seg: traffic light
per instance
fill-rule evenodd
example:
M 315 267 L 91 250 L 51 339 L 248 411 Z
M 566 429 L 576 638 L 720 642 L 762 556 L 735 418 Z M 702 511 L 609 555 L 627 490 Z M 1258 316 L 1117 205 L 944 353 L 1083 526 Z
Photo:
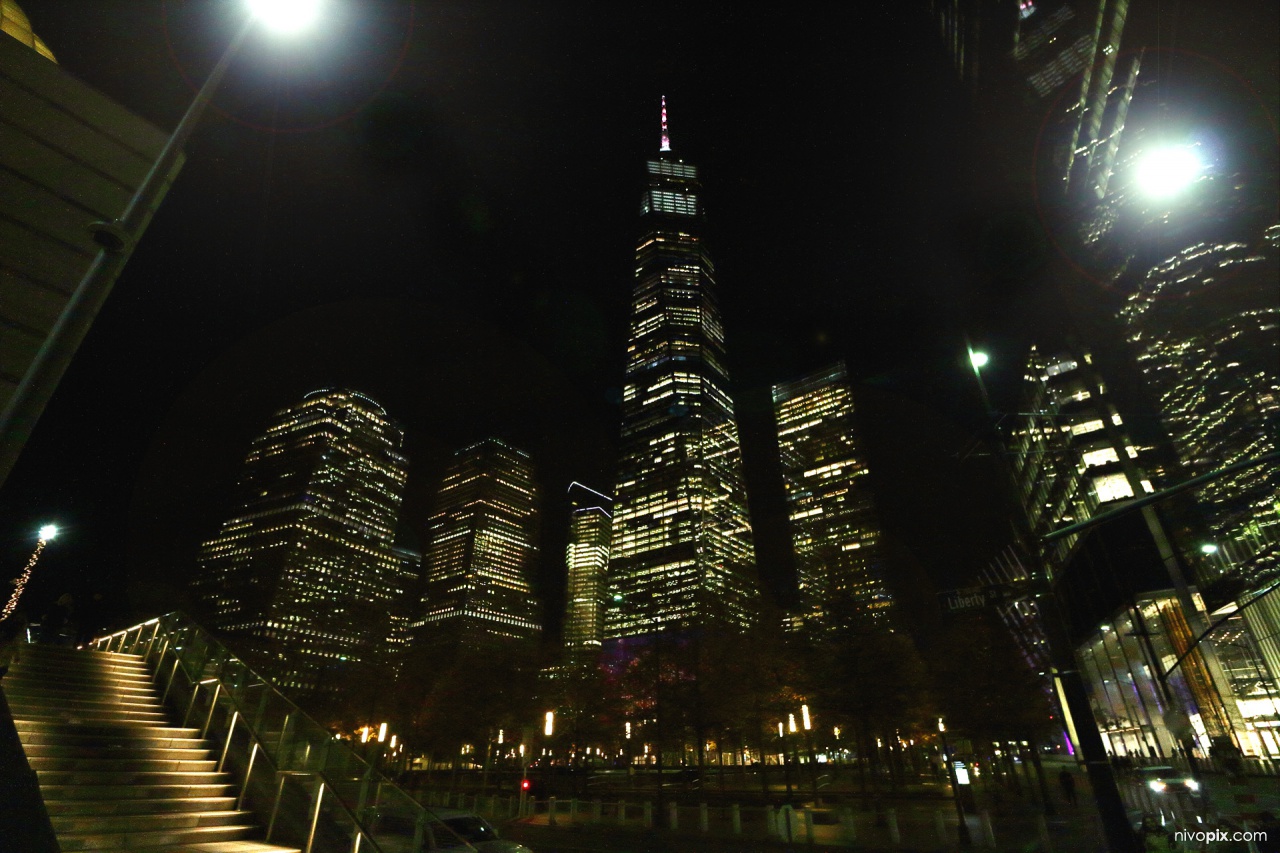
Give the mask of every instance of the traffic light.
M 521 787 L 522 791 L 528 791 L 531 786 L 531 782 L 527 779 L 523 779 L 521 783 Z

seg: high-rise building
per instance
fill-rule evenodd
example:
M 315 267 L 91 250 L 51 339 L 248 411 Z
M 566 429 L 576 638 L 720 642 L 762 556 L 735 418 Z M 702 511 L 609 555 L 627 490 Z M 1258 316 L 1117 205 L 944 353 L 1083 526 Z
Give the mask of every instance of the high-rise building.
M 1023 391 L 1009 443 L 1015 490 L 1025 510 L 1028 526 L 1050 579 L 1066 564 L 1078 537 L 1066 536 L 1047 542 L 1040 537 L 1050 532 L 1088 519 L 1119 502 L 1154 490 L 1140 454 L 1095 367 L 1090 353 L 1045 356 L 1033 345 L 1024 370 Z
M 567 575 L 567 603 L 564 624 L 564 647 L 570 659 L 589 659 L 600 651 L 603 639 L 607 597 L 606 588 L 606 572 L 608 567 L 612 518 L 610 511 L 612 500 L 607 496 L 574 481 L 569 488 L 571 511 L 566 555 Z
M 1178 480 L 1187 479 L 1280 451 L 1280 306 L 1276 299 L 1276 282 L 1280 272 L 1280 253 L 1276 246 L 1280 225 L 1275 225 L 1263 239 L 1196 242 L 1151 268 L 1129 295 L 1120 317 L 1141 371 L 1155 397 L 1160 418 L 1181 463 Z M 1194 493 L 1202 511 L 1210 541 L 1229 541 L 1258 536 L 1266 527 L 1280 534 L 1280 469 L 1274 464 L 1247 467 L 1208 482 Z M 1247 562 L 1231 588 L 1257 588 L 1280 571 L 1280 561 L 1273 556 Z M 1201 583 L 1212 584 L 1221 572 L 1235 572 L 1231 565 L 1210 559 L 1203 564 Z
M 413 626 L 415 646 L 489 648 L 506 642 L 535 640 L 541 633 L 541 615 L 532 580 L 538 553 L 539 497 L 530 455 L 494 437 L 458 450 L 437 493 L 429 525 L 429 545 L 424 555 L 422 613 Z
M 253 441 L 239 485 L 241 496 L 237 511 L 200 550 L 194 591 L 208 612 L 210 627 L 228 636 L 257 668 L 287 690 L 305 694 L 338 689 L 342 670 L 351 664 L 381 663 L 392 628 L 390 613 L 404 593 L 404 576 L 393 543 L 408 465 L 401 451 L 403 434 L 378 403 L 354 391 L 327 389 L 308 393 L 300 403 L 275 413 L 263 434 Z
M 619 473 L 616 487 L 608 584 L 611 604 L 606 623 L 606 638 L 646 635 L 668 626 L 691 626 L 714 620 L 745 627 L 752 618 L 758 596 L 753 539 L 748 513 L 743 465 L 725 358 L 725 345 L 713 265 L 704 238 L 704 216 L 698 168 L 672 155 L 663 99 L 661 149 L 646 165 L 647 184 L 641 200 L 641 219 L 625 373 Z
M 855 614 L 880 622 L 887 616 L 893 600 L 885 582 L 880 529 L 854 415 L 854 403 L 845 365 L 843 361 L 811 375 L 772 387 L 782 472 L 796 562 L 799 604 L 794 621 L 822 624 L 835 604 L 852 609 Z

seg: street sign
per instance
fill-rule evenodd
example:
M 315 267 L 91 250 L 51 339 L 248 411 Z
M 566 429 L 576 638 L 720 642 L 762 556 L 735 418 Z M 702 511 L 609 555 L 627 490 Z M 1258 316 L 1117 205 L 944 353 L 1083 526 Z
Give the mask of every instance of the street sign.
M 1012 584 L 996 584 L 986 586 L 943 591 L 938 593 L 939 604 L 944 613 L 956 613 L 977 610 L 1003 603 L 1013 597 L 1016 591 Z

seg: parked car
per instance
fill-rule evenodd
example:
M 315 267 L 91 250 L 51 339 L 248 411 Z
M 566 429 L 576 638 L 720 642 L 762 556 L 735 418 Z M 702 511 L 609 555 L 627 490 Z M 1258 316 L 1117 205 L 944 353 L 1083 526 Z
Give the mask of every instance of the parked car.
M 501 838 L 497 829 L 482 817 L 474 813 L 455 809 L 430 808 L 423 835 L 423 851 L 447 850 L 452 851 L 476 850 L 480 853 L 534 853 L 530 849 L 516 842 Z M 371 834 L 383 853 L 408 853 L 412 850 L 417 818 L 399 814 L 379 814 L 371 822 Z

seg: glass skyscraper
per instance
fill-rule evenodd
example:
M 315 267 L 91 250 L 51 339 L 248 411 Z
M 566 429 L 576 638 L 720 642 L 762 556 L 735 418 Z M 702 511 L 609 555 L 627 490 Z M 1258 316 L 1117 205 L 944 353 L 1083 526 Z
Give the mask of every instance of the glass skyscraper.
M 392 543 L 407 474 L 407 461 L 401 450 L 403 434 L 378 403 L 354 391 L 328 389 L 311 392 L 298 404 L 275 413 L 264 433 L 253 441 L 239 486 L 241 496 L 236 514 L 200 549 L 194 591 L 207 612 L 211 628 L 228 635 L 250 662 L 288 691 L 303 693 L 338 689 L 340 672 L 350 664 L 380 662 L 392 630 L 390 612 L 398 605 L 407 581 Z
M 604 634 L 604 621 L 607 608 L 606 580 L 612 523 L 610 498 L 575 481 L 569 488 L 571 511 L 566 555 L 567 577 L 567 603 L 564 626 L 564 646 L 570 660 L 589 660 L 600 651 Z
M 1264 239 L 1195 243 L 1150 269 L 1128 299 L 1120 315 L 1138 364 L 1156 398 L 1162 423 L 1182 464 L 1179 479 L 1187 479 L 1280 450 L 1280 306 L 1275 295 L 1280 268 L 1280 225 L 1274 225 Z M 1280 532 L 1280 469 L 1273 465 L 1254 465 L 1208 482 L 1195 492 L 1211 537 L 1220 543 L 1233 543 Z M 1244 588 L 1261 587 L 1280 573 L 1280 563 L 1274 556 L 1248 561 L 1243 571 L 1216 560 L 1202 561 L 1202 584 L 1217 581 L 1219 572 L 1239 574 L 1233 583 Z
M 541 633 L 540 606 L 533 592 L 532 577 L 537 557 L 539 499 L 530 455 L 498 439 L 490 438 L 459 450 L 444 476 L 429 523 L 429 544 L 423 559 L 424 590 L 421 616 L 413 625 L 414 645 L 482 648 L 511 641 L 536 639 Z
M 892 597 L 885 585 L 880 528 L 854 418 L 854 404 L 845 365 L 842 361 L 815 374 L 773 387 L 773 400 L 782 471 L 796 563 L 800 601 L 791 623 L 823 625 L 831 614 L 832 606 L 839 604 L 857 616 L 882 621 L 892 607 Z
M 725 361 L 725 343 L 716 291 L 715 271 L 704 240 L 704 217 L 698 169 L 671 154 L 663 101 L 662 144 L 658 156 L 647 162 L 626 362 L 619 470 L 615 498 L 608 583 L 611 604 L 606 622 L 606 638 L 646 635 L 668 626 L 693 627 L 710 619 L 745 627 L 753 617 L 758 593 L 752 532 L 749 520 L 741 450 Z

